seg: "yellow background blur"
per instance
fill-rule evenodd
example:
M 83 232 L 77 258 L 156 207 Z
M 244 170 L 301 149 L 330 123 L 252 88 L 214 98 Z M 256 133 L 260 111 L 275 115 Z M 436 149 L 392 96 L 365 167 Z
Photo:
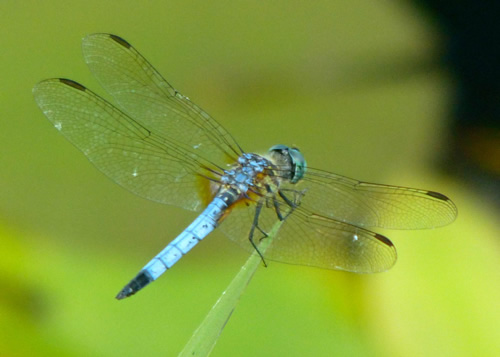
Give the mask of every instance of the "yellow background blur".
M 449 195 L 459 207 L 459 218 L 449 227 L 424 231 L 383 231 L 397 246 L 400 260 L 390 272 L 363 276 L 273 263 L 266 269 L 260 267 L 211 354 L 217 356 L 500 356 L 500 278 L 498 213 L 460 183 L 433 170 L 431 163 L 443 151 L 452 82 L 442 70 L 417 70 L 419 63 L 432 62 L 439 39 L 431 24 L 407 2 L 329 1 L 173 1 L 86 1 L 1 1 L 0 6 L 0 81 L 0 356 L 176 356 L 248 256 L 218 232 L 206 239 L 163 277 L 133 297 L 119 302 L 113 298 L 141 267 L 191 222 L 195 214 L 144 200 L 125 191 L 96 170 L 43 116 L 30 94 L 34 83 L 49 77 L 71 77 L 109 99 L 87 70 L 80 49 L 81 38 L 92 32 L 114 32 L 134 45 L 174 86 L 217 119 L 235 137 L 246 151 L 264 151 L 276 143 L 300 146 L 310 165 L 362 180 L 430 189 Z

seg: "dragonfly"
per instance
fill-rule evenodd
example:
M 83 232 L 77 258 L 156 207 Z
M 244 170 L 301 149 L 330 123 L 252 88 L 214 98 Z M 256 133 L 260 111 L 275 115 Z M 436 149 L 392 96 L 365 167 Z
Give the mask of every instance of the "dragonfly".
M 83 38 L 83 56 L 92 73 L 101 85 L 117 102 L 115 106 L 77 82 L 63 78 L 48 79 L 36 84 L 32 92 L 39 107 L 52 124 L 102 172 L 123 187 L 144 198 L 198 212 L 199 216 L 140 271 L 115 297 L 121 299 L 132 295 L 159 277 L 213 230 L 217 228 L 248 251 L 258 251 L 265 265 L 267 260 L 358 273 L 373 273 L 386 271 L 395 264 L 397 257 L 396 249 L 388 238 L 371 230 L 375 228 L 402 229 L 419 229 L 440 227 L 450 223 L 457 217 L 457 207 L 447 196 L 433 191 L 363 182 L 308 166 L 302 152 L 297 148 L 280 144 L 272 146 L 265 154 L 246 152 L 218 122 L 168 83 L 150 63 L 127 41 L 117 35 L 98 33 Z M 282 224 L 264 254 L 259 251 L 258 243 L 266 238 L 277 221 Z

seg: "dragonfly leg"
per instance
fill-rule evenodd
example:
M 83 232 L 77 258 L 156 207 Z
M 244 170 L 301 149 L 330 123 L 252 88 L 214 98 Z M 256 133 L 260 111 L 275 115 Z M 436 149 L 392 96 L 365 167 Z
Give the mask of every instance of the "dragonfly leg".
M 279 203 L 275 196 L 273 196 L 273 203 L 276 214 L 279 220 L 282 221 L 284 220 L 283 216 L 280 209 Z M 288 202 L 287 203 L 288 205 Z M 288 217 L 288 214 L 287 215 Z
M 259 241 L 267 237 L 269 235 L 261 229 L 258 224 L 260 213 L 262 209 L 263 204 L 263 200 L 261 200 L 257 203 L 254 218 L 250 231 L 249 236 L 249 240 L 255 250 L 256 250 L 260 257 L 265 267 L 267 267 L 264 257 L 258 248 L 254 241 L 254 236 L 255 228 L 257 228 L 260 232 L 264 234 L 264 236 L 259 239 Z
M 306 191 L 286 190 L 293 192 L 294 197 L 293 201 L 284 194 L 283 190 L 279 190 L 278 193 L 279 195 L 285 202 L 290 208 L 290 209 L 283 218 L 281 214 L 278 207 L 278 203 L 275 197 L 274 198 L 274 204 L 276 208 L 276 212 L 281 221 L 287 218 L 300 204 L 300 200 L 303 195 Z
M 263 235 L 260 239 L 259 237 L 259 242 L 264 239 L 268 237 L 268 234 L 261 228 L 259 227 L 261 226 L 256 226 L 256 227 Z

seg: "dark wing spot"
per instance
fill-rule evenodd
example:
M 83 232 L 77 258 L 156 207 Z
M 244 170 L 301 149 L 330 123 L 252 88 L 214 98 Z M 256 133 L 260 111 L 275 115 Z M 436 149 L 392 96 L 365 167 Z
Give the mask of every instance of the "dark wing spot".
M 426 194 L 434 198 L 445 201 L 449 201 L 449 198 L 442 194 L 437 192 L 431 191 L 427 191 L 427 193 Z
M 78 90 L 85 91 L 86 89 L 85 87 L 78 83 L 72 80 L 63 78 L 61 78 L 58 80 L 62 83 L 72 87 Z
M 120 37 L 115 35 L 110 34 L 109 37 L 119 44 L 124 47 L 128 48 L 132 47 L 127 41 Z
M 393 247 L 393 243 L 386 237 L 377 233 L 373 236 L 377 239 L 383 243 L 390 247 Z

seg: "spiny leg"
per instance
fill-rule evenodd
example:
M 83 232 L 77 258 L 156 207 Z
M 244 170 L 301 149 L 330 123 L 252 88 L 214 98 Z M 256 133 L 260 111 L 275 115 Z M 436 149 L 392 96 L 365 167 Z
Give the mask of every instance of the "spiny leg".
M 275 212 L 279 221 L 283 221 L 285 219 L 284 218 L 281 212 L 280 206 L 280 202 L 278 201 L 276 196 L 269 185 L 266 185 L 267 192 L 272 195 L 272 199 Z M 293 202 L 287 198 L 284 194 L 282 194 L 280 190 L 278 190 L 279 194 L 282 198 L 290 207 L 294 206 Z M 268 207 L 270 206 L 268 203 Z M 268 202 L 270 201 L 265 201 Z
M 265 267 L 267 267 L 264 257 L 258 248 L 254 241 L 254 233 L 256 227 L 260 232 L 264 234 L 264 236 L 258 241 L 265 238 L 269 235 L 260 228 L 258 223 L 260 214 L 263 206 L 263 200 L 259 200 L 256 206 L 256 208 L 253 222 L 250 231 L 249 236 L 249 240 L 255 250 L 256 250 L 260 257 Z
M 290 200 L 283 192 L 284 191 L 280 190 L 278 192 L 279 195 L 285 202 L 290 208 L 290 210 L 286 213 L 285 217 L 282 217 L 281 213 L 280 213 L 277 208 L 276 212 L 280 220 L 284 220 L 297 208 L 300 203 L 300 200 L 295 199 L 294 201 Z M 274 196 L 275 206 L 276 208 L 277 206 L 277 201 L 275 197 Z M 298 192 L 294 190 L 288 190 L 291 191 L 296 195 Z M 302 191 L 299 195 L 300 198 L 303 194 L 303 192 Z
M 258 240 L 260 241 L 263 239 L 268 237 L 268 235 L 259 225 L 259 217 L 265 200 L 268 202 L 266 198 L 261 198 L 257 203 L 254 217 L 252 225 L 250 231 L 249 236 L 249 240 L 252 245 L 259 255 L 265 267 L 267 267 L 264 257 L 258 248 L 254 241 L 254 234 L 256 228 L 264 235 Z M 278 192 L 279 195 L 285 202 L 290 208 L 284 217 L 281 212 L 280 203 L 274 194 L 273 197 L 273 205 L 277 216 L 280 221 L 284 220 L 297 208 L 300 201 L 296 196 L 301 197 L 305 191 L 297 192 L 299 191 L 292 190 L 295 196 L 295 200 L 293 201 L 288 198 L 280 189 Z M 269 193 L 270 191 L 270 187 L 267 187 Z
M 277 216 L 280 221 L 283 221 L 284 219 L 281 213 L 281 211 L 278 200 L 277 201 L 276 196 L 273 196 L 273 203 L 275 211 Z

